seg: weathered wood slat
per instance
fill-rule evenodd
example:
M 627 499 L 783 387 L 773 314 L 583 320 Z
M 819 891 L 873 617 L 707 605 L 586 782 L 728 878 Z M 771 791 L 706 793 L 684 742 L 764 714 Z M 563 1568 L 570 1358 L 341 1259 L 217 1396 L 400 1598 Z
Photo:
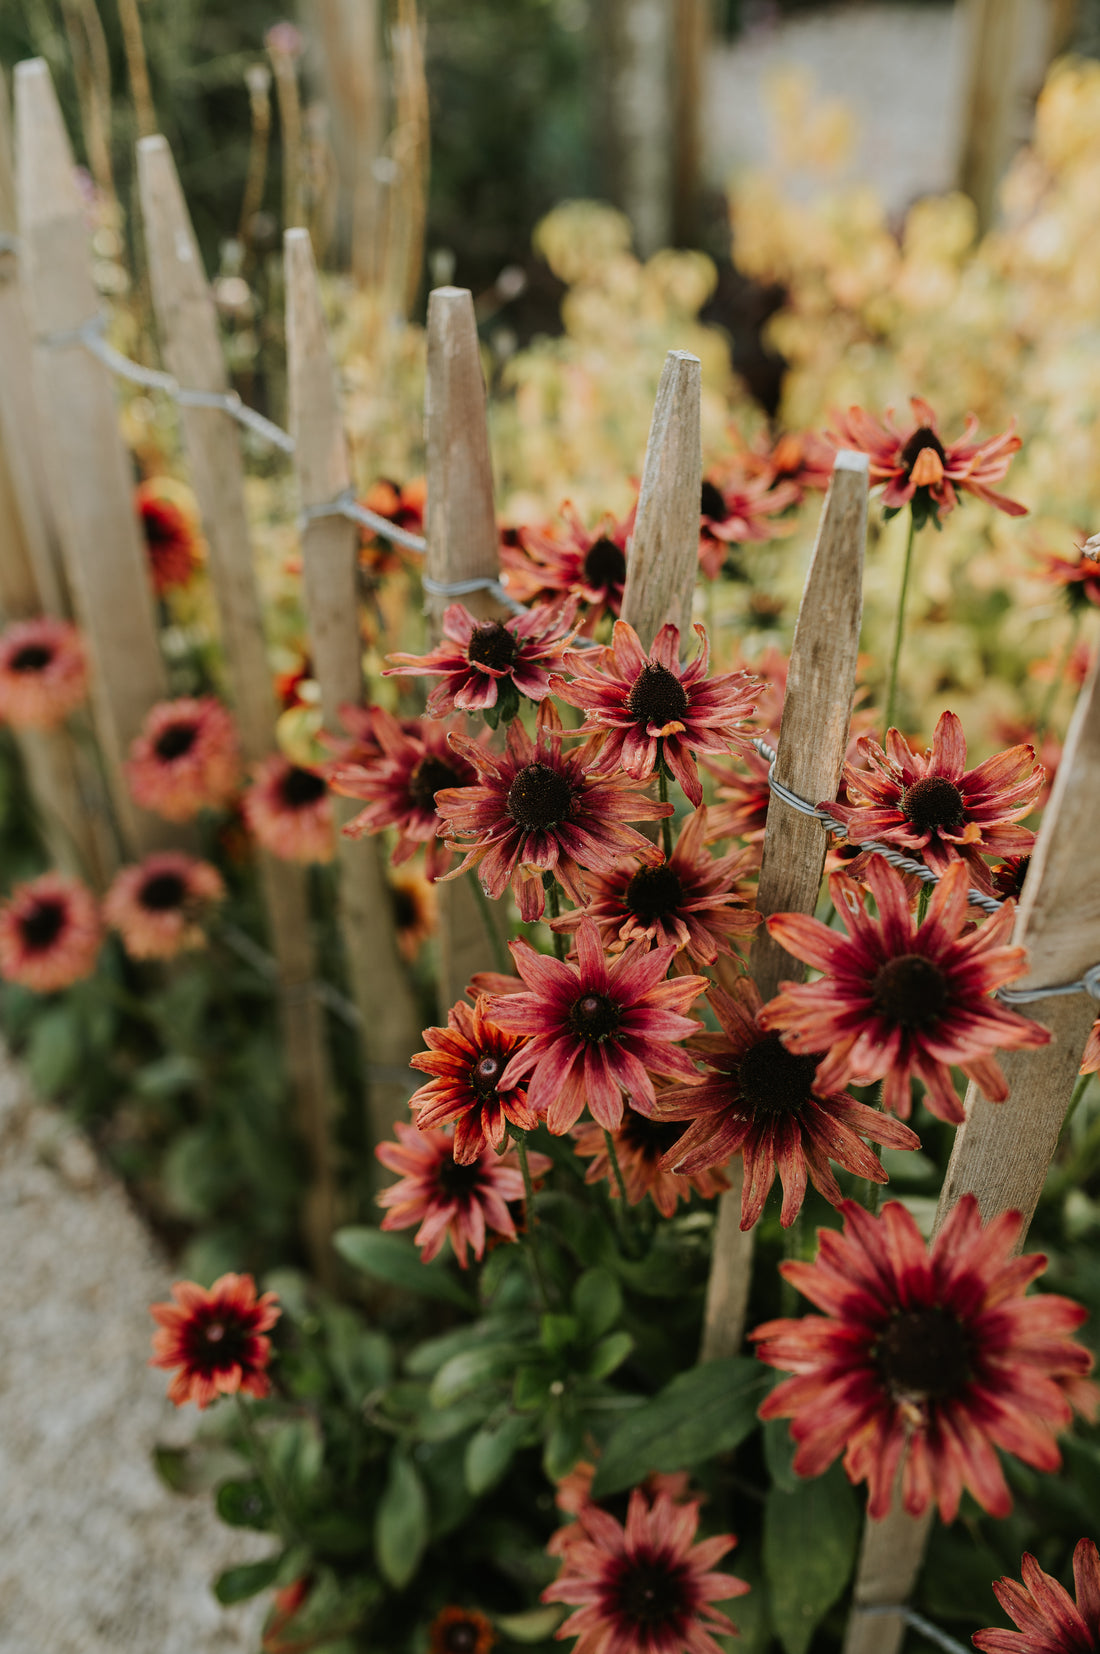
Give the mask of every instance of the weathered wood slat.
M 16 67 L 17 188 L 21 238 L 26 257 L 44 408 L 52 443 L 50 474 L 58 508 L 65 565 L 93 667 L 93 708 L 115 813 L 126 850 L 145 852 L 180 840 L 179 832 L 132 804 L 121 766 L 150 706 L 168 692 L 158 643 L 150 582 L 134 510 L 129 460 L 119 432 L 113 386 L 108 372 L 69 336 L 96 316 L 100 305 L 90 277 L 84 210 L 76 188 L 71 150 L 46 64 L 37 59 Z
M 646 450 L 635 526 L 629 551 L 622 612 L 648 651 L 660 627 L 669 621 L 679 626 L 682 654 L 690 654 L 694 640 L 691 633 L 692 599 L 697 578 L 702 470 L 700 422 L 701 362 L 687 351 L 670 351 L 666 358 L 657 393 Z
M 405 1069 L 421 1042 L 421 1021 L 396 941 L 392 904 L 379 843 L 373 839 L 355 840 L 338 833 L 340 921 L 355 1001 L 362 1015 L 362 1043 L 368 1064 L 389 1071 Z M 332 501 L 350 485 L 350 474 L 335 374 L 330 353 L 310 239 L 306 230 L 290 229 L 285 237 L 288 361 L 291 421 L 301 501 L 304 509 Z M 326 729 L 340 731 L 339 707 L 363 702 L 363 690 L 357 585 L 358 529 L 340 516 L 307 521 L 302 534 L 305 596 L 312 655 Z M 389 1136 L 394 1121 L 407 1116 L 407 1099 L 413 1088 L 411 1072 L 408 1085 L 376 1072 L 369 1082 L 369 1124 L 375 1142 Z M 345 821 L 359 809 L 354 801 L 333 798 L 338 824 Z
M 221 409 L 183 406 L 180 414 L 191 477 L 203 521 L 221 633 L 223 659 L 243 756 L 251 764 L 274 750 L 277 709 L 268 659 L 245 500 L 239 426 Z M 298 1125 L 309 1151 L 311 1171 L 305 1226 L 311 1257 L 323 1279 L 332 1273 L 330 1237 L 337 1222 L 337 1185 L 331 1128 L 333 1098 L 323 1009 L 309 986 L 318 975 L 305 869 L 260 852 L 259 871 L 275 959 L 281 1023 Z M 215 309 L 169 147 L 158 134 L 141 140 L 137 147 L 139 184 L 151 285 L 164 359 L 169 371 L 191 388 L 223 394 L 229 387 Z
M 986 1222 L 1003 1210 L 1019 1210 L 1025 1218 L 1020 1249 L 1041 1193 L 1076 1081 L 1084 1046 L 1097 1011 L 1096 1001 L 1083 992 L 1022 1005 L 1019 1009 L 1052 1030 L 1051 1044 L 1039 1049 L 999 1055 L 1011 1092 L 1004 1104 L 989 1103 L 972 1084 L 967 1090 L 965 1123 L 959 1127 L 933 1226 L 934 1235 L 964 1192 L 974 1192 Z M 1045 809 L 1019 907 L 1013 941 L 1028 948 L 1029 974 L 1013 988 L 1048 987 L 1078 980 L 1100 957 L 1100 864 L 1082 849 L 1089 845 L 1100 804 L 1100 679 L 1096 660 L 1080 694 L 1050 798 Z M 861 1613 L 863 1607 L 906 1602 L 919 1571 L 930 1522 L 915 1522 L 897 1510 L 882 1522 L 867 1525 L 843 1654 L 897 1654 L 905 1629 L 900 1617 Z
M 867 519 L 868 461 L 864 455 L 843 450 L 836 457 L 832 481 L 824 503 L 794 635 L 776 762 L 776 778 L 792 791 L 813 802 L 836 796 L 849 735 L 862 611 L 862 581 Z M 754 1231 L 739 1230 L 744 1163 L 739 1157 L 730 1168 L 731 1188 L 721 1197 L 705 1311 L 702 1360 L 732 1356 L 740 1351 L 751 1276 Z M 769 805 L 756 907 L 764 915 L 787 911 L 813 912 L 819 893 L 828 841 L 824 827 L 773 794 Z M 752 943 L 750 970 L 765 1002 L 777 992 L 780 979 L 801 980 L 806 971 L 761 926 Z
M 425 415 L 427 454 L 427 576 L 438 583 L 499 578 L 499 558 L 487 416 L 487 400 L 471 291 L 448 286 L 434 289 L 429 297 Z M 459 999 L 473 972 L 493 967 L 492 949 L 470 880 L 477 874 L 439 886 L 440 998 L 444 1009 Z M 437 637 L 445 609 L 456 600 L 478 617 L 499 617 L 504 611 L 491 593 L 479 590 L 458 599 L 428 595 L 425 602 Z M 494 908 L 492 918 L 504 931 L 505 913 Z

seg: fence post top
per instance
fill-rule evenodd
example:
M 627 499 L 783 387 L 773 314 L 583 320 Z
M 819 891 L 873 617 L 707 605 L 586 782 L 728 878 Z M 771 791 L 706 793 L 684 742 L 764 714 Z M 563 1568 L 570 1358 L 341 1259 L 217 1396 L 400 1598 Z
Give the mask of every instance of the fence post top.
M 299 226 L 288 228 L 284 231 L 284 247 L 288 249 L 302 245 L 312 247 L 310 234 L 307 228 Z
M 862 474 L 869 472 L 869 459 L 866 454 L 858 451 L 846 449 L 839 449 L 836 454 L 834 460 L 834 471 L 848 471 Z
M 686 350 L 668 350 L 666 357 L 666 363 L 681 362 L 688 364 L 695 364 L 701 366 L 701 359 L 695 354 Z
M 15 79 L 20 82 L 38 79 L 50 80 L 50 72 L 46 60 L 41 56 L 19 61 L 15 66 L 14 71 Z
M 163 134 L 157 133 L 141 137 L 137 140 L 136 149 L 139 154 L 151 154 L 167 151 L 169 147 L 167 140 Z
M 430 290 L 429 300 L 438 299 L 450 300 L 472 298 L 472 289 L 451 285 L 444 285 Z

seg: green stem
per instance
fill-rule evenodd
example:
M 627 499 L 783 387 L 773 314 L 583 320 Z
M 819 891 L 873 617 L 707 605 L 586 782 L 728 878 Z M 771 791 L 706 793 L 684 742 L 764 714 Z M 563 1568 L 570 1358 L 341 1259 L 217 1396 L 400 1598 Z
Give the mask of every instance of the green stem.
M 672 859 L 672 837 L 671 816 L 666 816 L 661 821 L 662 840 L 666 862 Z M 658 771 L 658 794 L 660 802 L 668 804 L 668 788 L 667 777 L 662 758 Z
M 609 1129 L 603 1128 L 603 1135 L 607 1154 L 622 1205 L 622 1211 L 625 1222 L 628 1206 L 628 1200 L 626 1188 L 613 1136 Z
M 478 878 L 476 869 L 472 869 L 470 875 L 471 883 L 475 898 L 492 953 L 495 967 L 500 974 L 514 975 L 514 967 L 503 938 L 494 919 L 493 911 Z
M 556 919 L 560 916 L 560 898 L 557 884 L 553 881 L 547 890 L 546 895 L 551 918 Z M 555 955 L 560 960 L 564 960 L 566 949 L 565 937 L 559 931 L 551 931 Z
M 884 718 L 884 733 L 893 727 L 896 703 L 898 671 L 903 638 L 906 603 L 916 529 L 915 520 L 910 509 L 909 525 L 898 605 L 893 651 L 890 668 Z
M 1035 731 L 1035 745 L 1039 745 L 1050 721 L 1064 678 L 1066 669 L 1077 641 L 1082 616 L 1078 610 L 1072 617 L 1070 634 L 1040 709 Z
M 530 1260 L 537 1290 L 544 1312 L 550 1313 L 550 1298 L 535 1237 L 535 1230 L 538 1222 L 534 1206 L 534 1190 L 531 1176 L 526 1142 L 523 1137 L 517 1137 L 515 1141 L 524 1186 L 525 1202 L 526 1230 L 522 1237 L 524 1246 Z

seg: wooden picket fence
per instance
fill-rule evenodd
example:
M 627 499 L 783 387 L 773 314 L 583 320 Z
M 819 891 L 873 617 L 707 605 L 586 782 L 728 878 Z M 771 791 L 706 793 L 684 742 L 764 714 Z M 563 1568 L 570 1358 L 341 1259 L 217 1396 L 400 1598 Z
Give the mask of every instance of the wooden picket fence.
M 92 715 L 107 785 L 103 787 L 68 733 L 23 742 L 31 783 L 61 858 L 102 886 L 119 860 L 178 839 L 180 833 L 133 807 L 119 765 L 149 705 L 165 694 L 166 679 L 132 506 L 129 461 L 119 435 L 111 372 L 83 343 L 98 310 L 68 144 L 46 65 L 32 61 L 16 70 L 14 191 L 5 110 L 0 107 L 0 448 L 0 605 L 8 619 L 37 612 L 77 615 L 90 643 L 96 687 Z M 302 509 L 303 595 L 325 726 L 335 731 L 339 706 L 364 698 L 355 588 L 358 532 L 343 515 L 318 511 L 344 497 L 351 481 L 337 389 L 307 232 L 286 232 L 287 341 L 293 457 Z M 809 801 L 835 796 L 848 737 L 860 626 L 868 486 L 866 457 L 841 452 L 824 505 L 794 638 L 775 776 Z M 471 294 L 442 287 L 429 300 L 426 410 L 428 455 L 427 572 L 437 624 L 448 583 L 483 580 L 470 605 L 493 614 L 498 561 L 485 397 Z M 963 1192 L 974 1191 L 985 1219 L 1012 1207 L 1032 1218 L 1073 1089 L 1096 1004 L 1081 987 L 1027 1007 L 1053 1034 L 1049 1046 L 1003 1057 L 1011 1098 L 991 1106 L 971 1087 L 936 1216 L 936 1231 Z M 1078 705 L 1020 902 L 1014 939 L 1029 948 L 1028 990 L 1077 983 L 1095 962 L 1100 923 L 1100 867 L 1086 831 L 1100 806 L 1100 694 L 1095 663 Z M 687 630 L 696 578 L 700 479 L 700 362 L 685 352 L 671 352 L 663 369 L 646 454 L 622 612 L 648 645 L 666 619 Z M 231 698 L 248 760 L 273 750 L 275 710 L 244 504 L 239 426 L 223 407 L 181 409 L 183 443 L 204 523 Z M 413 995 L 397 948 L 383 865 L 376 844 L 339 837 L 340 924 L 369 1083 L 366 1103 L 372 1136 L 385 1137 L 413 1087 L 407 1059 L 421 1042 Z M 261 873 L 290 1075 L 312 1172 L 307 1230 L 316 1267 L 327 1273 L 337 1191 L 331 1146 L 331 1078 L 302 871 L 262 858 Z M 164 364 L 184 384 L 217 397 L 228 389 L 214 310 L 167 143 L 152 136 L 139 143 L 139 176 L 150 276 Z M 866 1528 L 844 1654 L 898 1654 L 929 1525 L 895 1514 Z M 821 824 L 772 794 L 758 898 L 761 912 L 814 910 L 828 841 Z M 720 1201 L 701 1358 L 711 1360 L 741 1349 L 752 1257 L 750 1236 L 739 1231 L 739 1185 Z M 445 886 L 442 947 L 444 1006 L 492 956 L 468 888 Z M 804 970 L 763 933 L 753 945 L 752 968 L 765 998 Z

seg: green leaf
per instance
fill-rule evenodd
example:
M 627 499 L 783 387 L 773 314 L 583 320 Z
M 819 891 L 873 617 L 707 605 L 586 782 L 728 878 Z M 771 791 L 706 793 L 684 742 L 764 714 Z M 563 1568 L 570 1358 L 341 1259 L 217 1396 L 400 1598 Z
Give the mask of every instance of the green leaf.
M 153 1462 L 155 1471 L 165 1485 L 173 1492 L 182 1493 L 190 1490 L 189 1455 L 186 1449 L 158 1446 L 153 1449 Z
M 795 1492 L 803 1484 L 803 1479 L 797 1476 L 792 1468 L 796 1445 L 790 1436 L 788 1419 L 771 1419 L 764 1422 L 762 1433 L 764 1445 L 765 1459 L 772 1485 L 786 1492 Z
M 510 1640 L 525 1643 L 541 1642 L 550 1638 L 568 1611 L 564 1606 L 548 1605 L 512 1615 L 498 1615 L 495 1620 L 496 1627 Z
M 411 1241 L 399 1235 L 364 1226 L 344 1228 L 334 1235 L 334 1244 L 341 1255 L 355 1267 L 389 1284 L 468 1309 L 475 1307 L 472 1297 L 451 1275 L 445 1263 L 439 1260 L 425 1264 Z
M 734 1448 L 755 1429 L 757 1406 L 768 1384 L 768 1376 L 754 1359 L 734 1357 L 698 1366 L 678 1375 L 656 1397 L 632 1411 L 612 1433 L 598 1467 L 592 1490 L 594 1500 L 635 1485 L 651 1472 L 674 1472 Z
M 415 1575 L 427 1542 L 429 1521 L 429 1507 L 423 1484 L 409 1459 L 398 1449 L 391 1457 L 388 1480 L 377 1509 L 375 1521 L 375 1554 L 380 1571 L 388 1583 L 398 1590 L 403 1589 Z
M 622 1313 L 622 1293 L 618 1283 L 608 1270 L 597 1267 L 586 1270 L 579 1278 L 573 1291 L 573 1310 L 581 1324 L 582 1332 L 587 1341 L 595 1342 L 614 1326 Z
M 464 1464 L 466 1484 L 471 1494 L 478 1496 L 489 1490 L 501 1477 L 531 1428 L 532 1422 L 528 1415 L 510 1414 L 495 1426 L 485 1425 L 472 1437 L 467 1445 Z
M 416 1377 L 431 1377 L 452 1357 L 469 1349 L 497 1343 L 512 1342 L 516 1329 L 514 1320 L 500 1317 L 491 1317 L 464 1325 L 442 1335 L 425 1341 L 415 1347 L 405 1359 L 404 1366 L 407 1372 Z
M 506 1374 L 511 1374 L 522 1351 L 521 1347 L 511 1344 L 496 1344 L 465 1350 L 451 1357 L 437 1373 L 429 1390 L 432 1406 L 444 1407 L 481 1386 L 495 1381 Z
M 513 1405 L 522 1410 L 532 1410 L 542 1408 L 549 1399 L 550 1385 L 554 1379 L 554 1369 L 547 1364 L 538 1363 L 520 1367 L 516 1374 L 513 1389 Z
M 279 1572 L 282 1559 L 281 1555 L 272 1558 L 231 1568 L 222 1572 L 214 1582 L 213 1590 L 218 1601 L 227 1606 L 240 1602 L 256 1595 L 274 1583 Z
M 62 1091 L 76 1076 L 81 1066 L 83 1044 L 79 1021 L 68 1004 L 61 1004 L 45 1011 L 33 1024 L 25 1061 L 33 1087 L 42 1096 L 50 1097 Z
M 577 1319 L 571 1315 L 553 1314 L 543 1314 L 540 1319 L 540 1341 L 544 1349 L 552 1355 L 562 1354 L 576 1342 L 580 1329 Z
M 570 1416 L 560 1418 L 551 1430 L 545 1441 L 543 1455 L 543 1468 L 548 1480 L 558 1482 L 571 1471 L 584 1451 L 584 1427 L 580 1419 Z
M 169 1053 L 138 1070 L 133 1079 L 134 1088 L 141 1096 L 152 1098 L 169 1097 L 193 1087 L 201 1080 L 202 1072 L 199 1064 L 192 1058 L 181 1053 Z
M 597 1344 L 590 1357 L 585 1373 L 589 1378 L 598 1380 L 606 1378 L 618 1368 L 634 1348 L 634 1339 L 628 1332 L 622 1330 L 611 1333 Z
M 364 1327 L 361 1318 L 351 1309 L 341 1305 L 325 1305 L 320 1313 L 326 1336 L 329 1362 L 350 1405 L 357 1408 L 368 1393 L 384 1386 L 391 1377 L 393 1361 L 392 1347 L 387 1336 L 382 1332 Z
M 770 1618 L 787 1654 L 806 1654 L 817 1625 L 844 1591 L 855 1561 L 860 1529 L 859 1503 L 840 1466 L 836 1465 L 821 1477 L 801 1482 L 794 1493 L 773 1487 L 766 1498 L 762 1562 L 769 1589 Z
M 414 1429 L 418 1440 L 434 1443 L 446 1442 L 482 1424 L 487 1416 L 498 1405 L 499 1398 L 495 1393 L 487 1394 L 470 1395 L 454 1405 L 438 1409 L 429 1407 L 422 1411 L 415 1423 Z
M 324 1444 L 319 1425 L 313 1420 L 299 1419 L 279 1426 L 266 1440 L 269 1459 L 276 1476 L 295 1493 L 306 1493 L 320 1474 L 323 1462 Z
M 221 1520 L 231 1526 L 266 1530 L 271 1526 L 272 1504 L 262 1481 L 254 1480 L 232 1480 L 224 1482 L 219 1486 L 216 1496 L 216 1509 Z

